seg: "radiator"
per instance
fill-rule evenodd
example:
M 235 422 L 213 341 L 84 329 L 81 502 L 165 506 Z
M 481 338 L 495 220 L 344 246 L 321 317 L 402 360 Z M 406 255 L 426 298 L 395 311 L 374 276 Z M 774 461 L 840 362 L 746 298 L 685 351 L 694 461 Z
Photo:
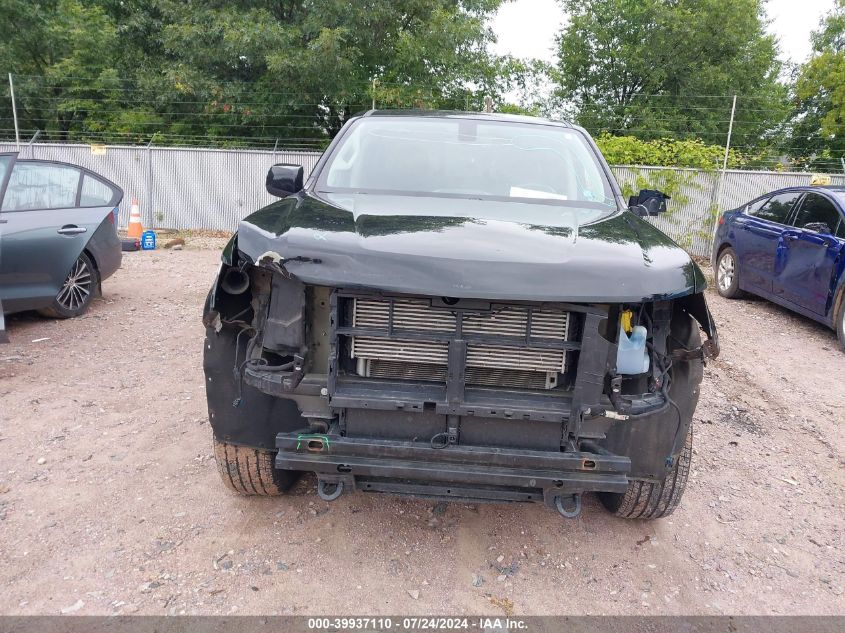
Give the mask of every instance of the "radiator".
M 493 305 L 489 311 L 454 311 L 440 307 L 432 307 L 427 299 L 393 299 L 392 338 L 361 335 L 352 336 L 351 355 L 357 362 L 357 372 L 364 376 L 402 379 L 444 381 L 448 362 L 448 340 L 435 340 L 439 334 L 443 339 L 457 333 L 459 314 L 462 335 L 467 341 L 467 384 L 538 389 L 549 389 L 557 385 L 557 375 L 565 370 L 566 355 L 564 350 L 537 346 L 537 342 L 559 342 L 567 340 L 570 323 L 569 312 L 516 305 Z M 353 328 L 388 331 L 391 300 L 356 298 L 353 304 Z M 414 338 L 402 338 L 403 332 L 415 334 Z M 433 339 L 425 339 L 426 334 L 432 335 Z M 480 338 L 496 339 L 482 342 Z

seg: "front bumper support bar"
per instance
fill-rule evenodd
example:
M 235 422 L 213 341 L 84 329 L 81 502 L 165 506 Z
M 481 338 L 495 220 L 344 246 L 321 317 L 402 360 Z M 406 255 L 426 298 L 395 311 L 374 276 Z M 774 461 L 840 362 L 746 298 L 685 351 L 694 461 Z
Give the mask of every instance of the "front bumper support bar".
M 458 445 L 434 448 L 427 443 L 344 437 L 337 434 L 279 433 L 276 438 L 277 454 L 275 465 L 279 469 L 316 472 L 318 477 L 354 483 L 357 489 L 402 492 L 419 495 L 445 496 L 442 490 L 448 490 L 450 496 L 504 500 L 552 500 L 558 495 L 597 491 L 625 493 L 628 485 L 627 473 L 630 469 L 630 459 L 622 456 L 580 452 L 559 452 Z

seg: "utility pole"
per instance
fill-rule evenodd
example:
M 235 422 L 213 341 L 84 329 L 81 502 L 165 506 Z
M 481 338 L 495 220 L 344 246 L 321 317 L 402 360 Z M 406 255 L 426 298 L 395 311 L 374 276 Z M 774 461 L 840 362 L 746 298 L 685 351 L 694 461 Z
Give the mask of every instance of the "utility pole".
M 735 94 L 733 97 L 732 106 L 727 137 L 724 157 L 723 164 L 723 171 L 727 170 L 727 166 L 729 155 L 729 151 L 730 147 L 735 114 L 737 97 Z
M 14 89 L 13 78 L 12 73 L 9 73 L 8 76 L 10 89 L 10 93 L 12 104 L 13 116 L 15 133 L 16 145 L 17 149 L 20 150 L 20 144 L 19 127 L 16 109 L 16 105 Z
M 488 96 L 485 96 L 484 100 L 485 108 L 485 112 L 488 113 L 492 113 L 492 97 Z
M 719 176 L 717 186 L 717 191 L 715 201 L 715 214 L 713 218 L 713 226 L 711 244 L 715 240 L 715 236 L 718 225 L 718 214 L 720 213 L 722 205 L 722 199 L 723 183 L 728 163 L 729 153 L 736 108 L 737 99 L 737 95 L 733 95 L 732 106 L 726 142 L 722 169 Z
M 372 110 L 376 110 L 376 93 L 377 79 L 373 77 L 372 84 Z

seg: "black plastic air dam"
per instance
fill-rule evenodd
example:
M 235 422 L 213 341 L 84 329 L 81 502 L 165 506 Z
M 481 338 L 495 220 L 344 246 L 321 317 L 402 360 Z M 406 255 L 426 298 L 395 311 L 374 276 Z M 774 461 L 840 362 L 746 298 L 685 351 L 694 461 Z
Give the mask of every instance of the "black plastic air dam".
M 568 453 L 458 445 L 436 448 L 422 442 L 401 442 L 362 438 L 349 438 L 334 434 L 280 433 L 275 437 L 278 451 L 275 463 L 277 468 L 298 471 L 311 471 L 321 474 L 350 477 L 363 481 L 376 477 L 382 482 L 413 483 L 417 489 L 424 484 L 452 484 L 465 491 L 464 498 L 474 498 L 498 488 L 498 499 L 526 500 L 525 490 L 554 491 L 558 493 L 575 493 L 599 491 L 623 493 L 627 490 L 630 461 L 627 457 L 592 453 Z M 367 490 L 367 485 L 356 485 L 358 489 Z M 476 488 L 480 495 L 470 494 Z

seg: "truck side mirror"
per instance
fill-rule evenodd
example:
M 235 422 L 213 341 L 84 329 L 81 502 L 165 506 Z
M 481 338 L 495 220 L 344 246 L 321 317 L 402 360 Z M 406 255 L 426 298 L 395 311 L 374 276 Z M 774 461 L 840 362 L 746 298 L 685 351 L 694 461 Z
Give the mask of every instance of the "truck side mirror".
M 667 205 L 666 201 L 670 199 L 669 196 L 657 190 L 652 190 L 642 189 L 637 196 L 629 197 L 629 209 L 640 217 L 656 216 L 667 211 Z
M 268 170 L 266 181 L 266 189 L 272 195 L 282 198 L 297 192 L 303 188 L 304 172 L 303 167 L 298 165 L 282 164 L 275 164 Z

